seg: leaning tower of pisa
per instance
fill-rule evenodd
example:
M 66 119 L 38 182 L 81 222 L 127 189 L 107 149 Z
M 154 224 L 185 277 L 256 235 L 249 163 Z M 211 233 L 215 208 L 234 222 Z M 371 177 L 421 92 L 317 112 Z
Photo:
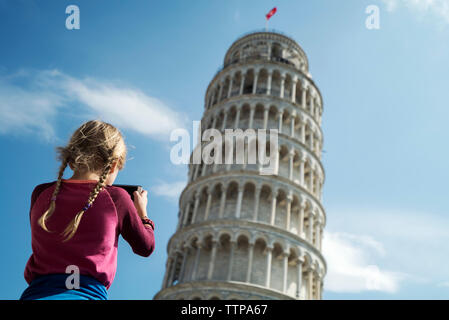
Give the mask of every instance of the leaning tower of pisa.
M 214 128 L 222 132 L 226 129 L 278 129 L 277 161 L 274 175 L 260 175 L 259 164 L 189 164 L 189 180 L 179 199 L 179 221 L 176 232 L 169 240 L 166 270 L 161 290 L 155 295 L 156 299 L 321 299 L 326 264 L 321 252 L 322 233 L 326 222 L 326 216 L 321 201 L 324 171 L 321 161 L 323 135 L 320 127 L 323 109 L 322 97 L 309 72 L 308 60 L 302 48 L 291 38 L 277 32 L 255 32 L 243 36 L 234 42 L 226 53 L 223 66 L 214 77 L 207 88 L 205 99 L 205 110 L 201 123 L 202 129 Z

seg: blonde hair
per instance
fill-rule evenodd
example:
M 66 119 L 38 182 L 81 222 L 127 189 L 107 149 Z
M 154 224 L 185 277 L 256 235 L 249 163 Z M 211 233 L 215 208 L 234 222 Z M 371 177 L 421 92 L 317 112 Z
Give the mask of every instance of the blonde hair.
M 58 158 L 61 162 L 55 188 L 52 195 L 50 205 L 46 212 L 42 215 L 38 221 L 39 225 L 47 232 L 51 232 L 46 225 L 47 220 L 51 217 L 55 210 L 55 206 L 56 198 L 60 190 L 63 174 L 68 164 L 74 171 L 83 172 L 94 172 L 100 175 L 98 183 L 91 191 L 85 207 L 78 212 L 62 233 L 65 238 L 64 241 L 70 240 L 74 235 L 77 230 L 83 215 L 93 203 L 104 186 L 110 170 L 116 160 L 119 171 L 124 167 L 127 152 L 123 137 L 119 130 L 110 124 L 97 120 L 92 120 L 85 123 L 74 132 L 67 146 L 63 147 L 57 147 Z

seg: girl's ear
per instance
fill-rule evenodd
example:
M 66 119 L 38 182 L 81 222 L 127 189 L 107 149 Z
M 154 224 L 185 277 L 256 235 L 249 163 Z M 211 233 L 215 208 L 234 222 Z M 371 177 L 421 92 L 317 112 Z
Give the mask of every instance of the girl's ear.
M 114 173 L 117 168 L 118 162 L 119 161 L 114 161 L 112 164 L 111 168 L 109 172 L 110 174 Z

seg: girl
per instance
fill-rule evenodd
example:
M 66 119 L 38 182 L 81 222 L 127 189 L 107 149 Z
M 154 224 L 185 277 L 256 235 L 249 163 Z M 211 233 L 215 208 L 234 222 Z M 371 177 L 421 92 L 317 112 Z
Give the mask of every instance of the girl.
M 61 162 L 57 181 L 39 185 L 34 189 L 31 199 L 30 219 L 32 238 L 32 254 L 27 263 L 24 275 L 29 285 L 20 298 L 24 300 L 37 299 L 83 299 L 107 300 L 107 293 L 116 273 L 118 237 L 120 233 L 136 254 L 147 257 L 153 252 L 155 243 L 154 236 L 154 224 L 147 216 L 146 208 L 147 202 L 147 191 L 134 192 L 134 204 L 128 193 L 123 189 L 112 185 L 118 173 L 124 166 L 126 158 L 126 147 L 120 131 L 110 124 L 99 121 L 88 121 L 75 131 L 66 147 L 57 148 Z M 75 174 L 69 179 L 63 179 L 63 173 L 68 164 Z M 79 282 L 76 277 L 79 270 Z

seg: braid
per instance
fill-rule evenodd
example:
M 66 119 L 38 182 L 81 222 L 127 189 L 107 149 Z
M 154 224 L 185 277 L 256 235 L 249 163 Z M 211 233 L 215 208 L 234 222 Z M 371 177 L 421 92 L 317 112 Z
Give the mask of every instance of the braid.
M 63 160 L 59 169 L 58 177 L 55 188 L 52 194 L 50 205 L 46 212 L 39 218 L 38 223 L 45 231 L 50 232 L 46 225 L 46 221 L 51 217 L 54 212 L 55 208 L 56 197 L 59 192 L 61 185 L 63 174 L 68 164 L 68 160 L 66 156 Z
M 90 194 L 86 205 L 83 209 L 79 211 L 63 232 L 62 235 L 65 237 L 64 242 L 70 240 L 74 235 L 77 230 L 80 223 L 81 219 L 84 214 L 93 203 L 104 186 L 113 162 L 115 159 L 112 154 L 108 159 L 105 167 L 100 177 L 98 182 L 95 187 Z

